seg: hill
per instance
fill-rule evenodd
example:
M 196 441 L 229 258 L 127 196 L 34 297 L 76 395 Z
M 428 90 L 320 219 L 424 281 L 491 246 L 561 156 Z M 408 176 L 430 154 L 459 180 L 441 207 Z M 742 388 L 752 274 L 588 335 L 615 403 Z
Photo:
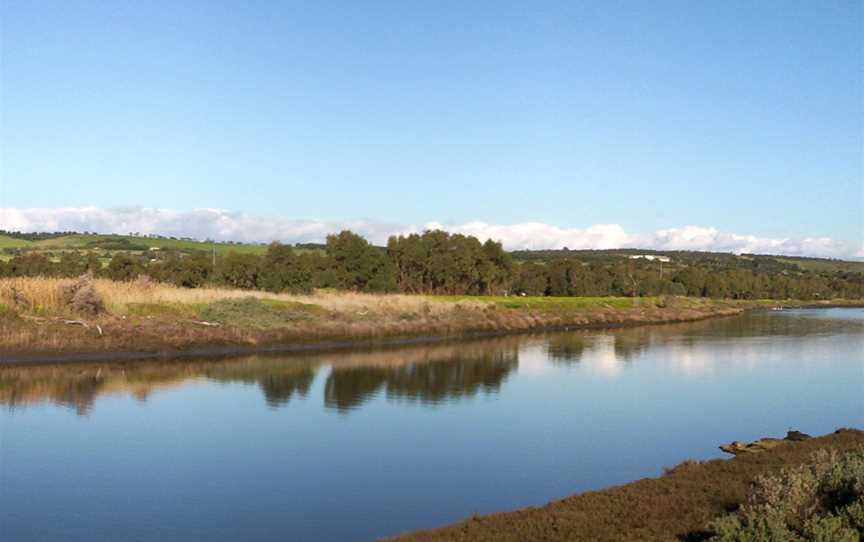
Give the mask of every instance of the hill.
M 756 266 L 784 268 L 803 271 L 864 273 L 864 261 L 855 261 L 823 258 L 754 254 L 737 255 L 730 253 L 695 251 L 667 251 L 635 248 L 594 250 L 570 250 L 565 248 L 553 250 L 519 250 L 509 252 L 515 260 L 541 262 L 563 259 L 576 259 L 589 262 L 608 263 L 641 256 L 657 257 L 661 256 L 680 263 L 697 263 L 736 267 L 746 262 L 755 262 Z M 0 231 L 0 250 L 10 249 L 45 251 L 84 250 L 139 252 L 154 249 L 186 252 L 207 251 L 222 255 L 232 252 L 244 254 L 265 254 L 267 243 L 218 242 L 207 240 L 158 236 L 101 234 L 66 232 L 38 234 Z M 297 251 L 319 252 L 325 245 L 317 243 L 302 243 L 294 246 Z
M 630 249 L 583 250 L 530 250 L 514 251 L 510 253 L 516 260 L 541 262 L 562 259 L 576 259 L 601 263 L 609 263 L 627 258 L 637 258 L 643 256 L 669 258 L 670 261 L 687 264 L 706 264 L 723 267 L 752 267 L 771 268 L 778 271 L 785 269 L 789 271 L 838 272 L 864 273 L 864 261 L 856 261 L 809 257 L 802 257 L 760 254 L 739 254 L 698 251 L 666 251 L 628 248 Z
M 121 252 L 142 252 L 152 250 L 169 250 L 187 253 L 202 251 L 209 253 L 215 251 L 217 255 L 225 255 L 231 252 L 246 254 L 265 254 L 268 244 L 261 243 L 217 242 L 209 240 L 154 236 L 79 233 L 65 232 L 61 235 L 44 235 L 15 232 L 0 232 L 0 249 L 8 254 L 22 250 L 32 252 L 93 251 L 102 253 Z M 307 243 L 295 245 L 298 252 L 320 251 L 324 248 L 322 244 Z

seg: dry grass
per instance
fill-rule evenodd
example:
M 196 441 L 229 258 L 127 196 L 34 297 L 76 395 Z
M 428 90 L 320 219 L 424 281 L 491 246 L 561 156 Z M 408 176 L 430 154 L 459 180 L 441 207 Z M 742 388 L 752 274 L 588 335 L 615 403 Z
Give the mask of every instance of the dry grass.
M 326 310 L 338 313 L 362 313 L 366 311 L 387 314 L 445 314 L 454 310 L 471 309 L 482 309 L 489 306 L 489 302 L 477 300 L 461 300 L 457 303 L 438 303 L 424 296 L 321 291 L 311 295 L 296 295 L 234 289 L 212 288 L 186 289 L 167 284 L 142 281 L 119 282 L 106 279 L 96 279 L 94 283 L 96 290 L 105 302 L 108 312 L 117 315 L 128 314 L 130 305 L 140 304 L 155 305 L 202 305 L 225 300 L 251 298 L 317 305 Z M 61 294 L 62 287 L 71 284 L 75 279 L 40 278 L 42 277 L 0 278 L 0 301 L 12 305 L 11 295 L 14 290 L 22 293 L 37 312 L 63 312 L 67 310 Z
M 673 303 L 659 303 L 652 299 L 622 300 L 603 298 L 447 298 L 413 295 L 389 295 L 323 291 L 308 295 L 273 294 L 267 292 L 217 288 L 188 289 L 142 280 L 120 282 L 97 278 L 92 284 L 106 311 L 95 314 L 76 313 L 61 292 L 76 279 L 36 278 L 0 278 L 0 362 L 12 354 L 31 357 L 39 353 L 127 351 L 169 352 L 219 348 L 231 346 L 253 349 L 335 341 L 367 342 L 395 338 L 432 337 L 455 337 L 481 333 L 497 333 L 557 328 L 595 327 L 680 322 L 740 313 L 746 306 L 721 300 L 675 299 Z

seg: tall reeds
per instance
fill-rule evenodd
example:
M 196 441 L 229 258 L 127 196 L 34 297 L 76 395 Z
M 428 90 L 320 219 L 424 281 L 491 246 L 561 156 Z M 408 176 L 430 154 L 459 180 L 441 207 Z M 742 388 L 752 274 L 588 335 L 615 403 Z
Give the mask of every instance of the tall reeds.
M 356 313 L 415 314 L 422 315 L 443 314 L 468 308 L 482 309 L 490 304 L 485 301 L 462 300 L 458 303 L 442 303 L 426 296 L 323 291 L 308 295 L 279 294 L 259 291 L 216 288 L 182 288 L 167 284 L 140 280 L 123 282 L 97 278 L 92 282 L 97 292 L 104 302 L 108 313 L 120 315 L 125 314 L 131 304 L 182 305 L 200 305 L 228 299 L 256 298 L 317 305 L 324 309 L 337 313 L 347 312 Z M 62 293 L 76 279 L 67 279 L 32 277 L 0 278 L 0 302 L 14 308 L 16 304 L 14 297 L 26 299 L 30 309 L 37 312 L 62 312 L 67 310 Z

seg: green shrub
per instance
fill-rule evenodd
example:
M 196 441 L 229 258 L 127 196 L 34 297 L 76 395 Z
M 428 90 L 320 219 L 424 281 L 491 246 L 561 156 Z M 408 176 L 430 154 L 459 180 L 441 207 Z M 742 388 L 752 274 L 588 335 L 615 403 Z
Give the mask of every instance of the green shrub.
M 735 514 L 724 516 L 712 522 L 708 528 L 712 542 L 771 542 L 775 541 L 858 542 L 864 532 L 864 448 L 840 456 L 835 452 L 818 451 L 812 462 L 795 468 L 784 469 L 776 474 L 758 478 L 755 482 L 749 500 Z

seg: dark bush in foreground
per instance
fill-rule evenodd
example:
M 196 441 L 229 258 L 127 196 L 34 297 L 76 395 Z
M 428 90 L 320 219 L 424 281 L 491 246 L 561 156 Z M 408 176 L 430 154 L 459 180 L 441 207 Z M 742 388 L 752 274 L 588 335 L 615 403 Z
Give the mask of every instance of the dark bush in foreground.
M 748 501 L 738 512 L 713 521 L 709 526 L 711 542 L 770 542 L 777 541 L 858 542 L 864 534 L 864 448 L 843 454 L 821 450 L 815 454 L 812 463 L 784 469 L 777 474 L 757 478 Z

